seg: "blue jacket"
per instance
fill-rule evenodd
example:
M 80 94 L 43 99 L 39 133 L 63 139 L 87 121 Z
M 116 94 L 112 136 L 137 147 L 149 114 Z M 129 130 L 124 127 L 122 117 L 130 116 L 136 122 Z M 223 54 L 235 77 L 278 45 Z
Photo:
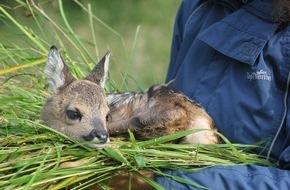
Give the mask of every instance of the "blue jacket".
M 175 23 L 171 57 L 167 78 L 167 82 L 173 80 L 172 86 L 180 90 L 192 99 L 202 104 L 214 120 L 219 131 L 227 137 L 233 143 L 253 144 L 265 140 L 263 155 L 270 157 L 279 163 L 279 168 L 270 168 L 253 165 L 243 166 L 211 167 L 195 173 L 186 173 L 179 171 L 168 171 L 168 173 L 190 179 L 210 189 L 284 189 L 290 189 L 290 149 L 290 97 L 289 93 L 290 69 L 290 27 L 282 27 L 279 23 L 273 22 L 272 9 L 272 0 L 254 0 L 247 3 L 237 0 L 185 0 L 181 5 Z M 186 189 L 190 187 L 159 176 L 155 179 L 167 189 Z

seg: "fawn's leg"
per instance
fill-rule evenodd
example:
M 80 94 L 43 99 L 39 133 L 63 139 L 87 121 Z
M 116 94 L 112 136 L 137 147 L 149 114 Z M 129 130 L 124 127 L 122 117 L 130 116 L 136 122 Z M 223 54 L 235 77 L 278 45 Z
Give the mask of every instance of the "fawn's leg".
M 113 136 L 116 135 L 127 134 L 129 129 L 133 132 L 138 129 L 143 129 L 141 128 L 146 127 L 141 123 L 139 121 L 136 117 L 133 117 L 128 119 L 112 122 L 113 123 L 108 122 L 108 133 Z
M 156 107 L 158 108 L 154 108 L 153 106 L 153 108 L 146 112 L 138 114 L 135 119 L 136 120 L 140 123 L 139 125 L 149 126 L 161 124 L 165 122 L 173 121 L 177 121 L 181 119 L 186 116 L 186 111 L 182 108 L 181 107 L 173 109 L 167 109 L 166 107 L 162 108 Z
M 163 124 L 163 123 L 171 121 L 176 121 L 180 120 L 184 117 L 186 116 L 186 112 L 183 108 L 179 107 L 180 108 L 170 109 L 168 111 L 167 107 L 163 108 L 158 107 L 154 107 L 147 111 L 143 112 L 133 116 L 127 119 L 112 122 L 108 122 L 108 131 L 110 135 L 114 136 L 116 135 L 127 134 L 129 129 L 133 132 L 137 130 L 141 130 L 147 126 L 151 126 Z

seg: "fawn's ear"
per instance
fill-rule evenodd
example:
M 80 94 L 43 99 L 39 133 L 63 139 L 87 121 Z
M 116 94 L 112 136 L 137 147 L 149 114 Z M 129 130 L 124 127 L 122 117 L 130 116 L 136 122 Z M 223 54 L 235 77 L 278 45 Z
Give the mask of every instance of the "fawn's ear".
M 47 63 L 46 61 L 46 66 L 44 71 L 47 77 L 47 80 L 50 86 L 53 91 L 54 92 L 61 87 L 64 87 L 71 83 L 74 79 L 71 73 L 66 65 L 65 65 L 63 60 L 59 53 L 58 49 L 54 46 L 51 46 L 48 56 Z
M 109 65 L 110 53 L 111 52 L 107 52 L 105 55 L 95 67 L 86 77 L 85 79 L 96 83 L 100 85 L 103 89 L 104 88 L 107 74 Z

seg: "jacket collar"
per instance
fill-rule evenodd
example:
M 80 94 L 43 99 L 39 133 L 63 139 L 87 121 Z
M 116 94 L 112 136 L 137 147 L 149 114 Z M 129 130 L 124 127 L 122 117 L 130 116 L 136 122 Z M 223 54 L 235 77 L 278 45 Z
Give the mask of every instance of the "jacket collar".
M 216 50 L 223 54 L 227 56 L 248 64 L 253 65 L 264 47 L 269 40 L 272 35 L 274 34 L 278 27 L 278 23 L 272 22 L 272 14 L 270 10 L 272 9 L 272 1 L 268 0 L 255 0 L 243 6 L 243 8 L 238 9 L 218 22 L 210 26 L 201 33 L 199 34 L 198 38 L 200 39 Z M 225 0 L 224 0 L 224 2 L 230 2 Z
M 213 0 L 214 2 L 219 4 L 233 11 L 237 10 L 238 9 L 244 4 L 242 0 Z
M 245 9 L 259 17 L 268 21 L 273 21 L 273 13 L 272 8 L 273 0 L 230 0 L 212 0 L 215 2 L 224 6 L 233 11 L 237 10 L 242 6 L 244 6 Z
M 245 5 L 244 7 L 246 10 L 259 17 L 270 22 L 274 22 L 273 19 L 273 0 L 254 0 L 254 1 L 250 3 Z

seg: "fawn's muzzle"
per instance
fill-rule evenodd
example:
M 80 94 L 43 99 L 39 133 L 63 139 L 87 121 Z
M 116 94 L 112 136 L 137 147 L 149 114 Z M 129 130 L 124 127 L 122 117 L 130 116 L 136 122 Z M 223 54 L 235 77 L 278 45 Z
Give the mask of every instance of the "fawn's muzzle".
M 109 141 L 109 137 L 108 132 L 104 131 L 96 130 L 92 130 L 89 135 L 85 136 L 82 137 L 87 141 L 98 141 L 100 143 L 108 143 Z

